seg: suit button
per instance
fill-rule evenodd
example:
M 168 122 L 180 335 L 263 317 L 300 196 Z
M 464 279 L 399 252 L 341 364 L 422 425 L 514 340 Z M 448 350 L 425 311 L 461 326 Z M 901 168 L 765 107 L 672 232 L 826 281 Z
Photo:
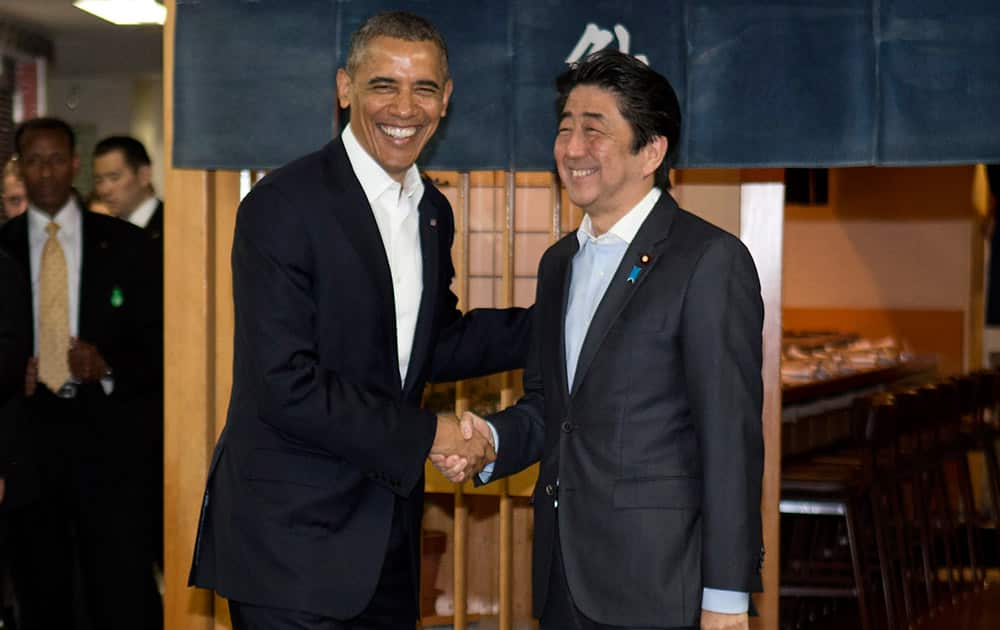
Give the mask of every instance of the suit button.
M 561 426 L 562 430 L 566 433 L 568 433 L 572 432 L 573 428 L 573 424 L 569 421 L 568 420 L 563 422 Z
M 547 484 L 545 487 L 545 491 L 548 496 L 553 496 L 554 492 L 554 486 L 551 484 Z

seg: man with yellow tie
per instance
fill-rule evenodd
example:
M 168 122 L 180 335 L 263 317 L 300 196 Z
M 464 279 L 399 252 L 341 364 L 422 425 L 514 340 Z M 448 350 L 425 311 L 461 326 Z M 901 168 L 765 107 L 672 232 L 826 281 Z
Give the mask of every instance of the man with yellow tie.
M 29 199 L 29 210 L 0 228 L 0 247 L 21 263 L 31 289 L 33 355 L 25 368 L 25 416 L 17 440 L 36 473 L 34 498 L 11 513 L 12 570 L 23 630 L 38 628 L 158 628 L 163 622 L 149 560 L 148 501 L 152 495 L 144 463 L 152 456 L 153 438 L 147 426 L 151 418 L 146 410 L 162 379 L 162 349 L 157 333 L 162 319 L 148 279 L 152 256 L 148 241 L 139 229 L 123 221 L 85 211 L 71 185 L 79 165 L 72 128 L 59 119 L 44 118 L 27 121 L 16 130 L 15 141 Z M 74 563 L 79 565 L 79 580 L 74 581 Z

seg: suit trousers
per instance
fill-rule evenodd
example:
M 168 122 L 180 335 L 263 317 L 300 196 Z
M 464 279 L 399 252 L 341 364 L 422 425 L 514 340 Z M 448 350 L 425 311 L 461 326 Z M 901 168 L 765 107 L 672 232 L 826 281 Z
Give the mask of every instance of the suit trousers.
M 653 628 L 628 626 L 614 626 L 599 623 L 587 617 L 575 604 L 567 582 L 559 532 L 558 517 L 556 520 L 551 562 L 547 597 L 540 621 L 540 630 L 664 630 L 666 626 Z M 594 579 L 601 579 L 598 575 Z
M 229 607 L 233 630 L 414 630 L 418 614 L 414 593 L 415 589 L 410 563 L 410 553 L 405 517 L 407 500 L 396 496 L 389 540 L 383 565 L 373 598 L 358 616 L 346 621 L 312 613 L 274 608 L 229 600 Z
M 44 450 L 36 446 L 35 453 L 41 477 L 41 494 L 38 500 L 11 513 L 12 577 L 24 630 L 89 628 L 104 630 L 155 630 L 162 627 L 162 606 L 156 586 L 142 526 L 145 514 L 136 509 L 141 503 L 135 496 L 149 489 L 131 486 L 128 470 L 110 478 L 102 461 L 107 455 L 101 451 L 93 427 L 88 426 L 82 400 L 59 398 L 41 386 L 32 399 L 32 420 L 46 437 Z

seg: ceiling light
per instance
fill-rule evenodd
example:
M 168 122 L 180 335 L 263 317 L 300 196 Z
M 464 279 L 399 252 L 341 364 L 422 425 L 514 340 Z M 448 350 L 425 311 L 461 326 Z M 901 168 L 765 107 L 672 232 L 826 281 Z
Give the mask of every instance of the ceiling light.
M 162 25 L 165 21 L 166 15 L 166 7 L 154 0 L 78 0 L 73 3 L 73 6 L 114 24 L 119 25 L 158 24 Z

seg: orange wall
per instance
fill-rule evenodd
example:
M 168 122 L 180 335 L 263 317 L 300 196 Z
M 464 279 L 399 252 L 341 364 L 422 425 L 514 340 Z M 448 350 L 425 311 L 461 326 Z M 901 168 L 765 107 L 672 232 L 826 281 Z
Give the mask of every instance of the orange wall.
M 976 276 L 971 248 L 978 232 L 972 197 L 974 166 L 955 167 L 831 169 L 830 204 L 825 207 L 787 207 L 786 215 L 783 312 L 785 329 L 823 329 L 856 332 L 869 337 L 895 336 L 915 351 L 939 353 L 943 372 L 959 372 L 967 363 L 972 289 Z

